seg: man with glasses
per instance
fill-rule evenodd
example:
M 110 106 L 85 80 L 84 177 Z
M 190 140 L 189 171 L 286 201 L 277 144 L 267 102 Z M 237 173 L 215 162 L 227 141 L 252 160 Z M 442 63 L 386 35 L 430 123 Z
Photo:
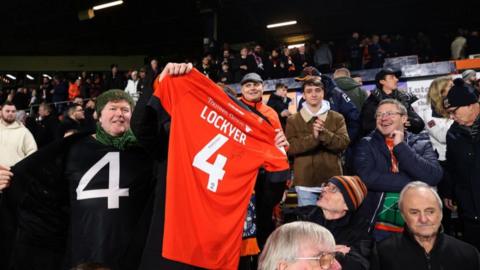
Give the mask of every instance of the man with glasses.
M 341 265 L 343 270 L 352 270 L 369 269 L 369 260 L 373 239 L 368 232 L 369 221 L 362 217 L 356 216 L 356 211 L 363 201 L 367 193 L 367 189 L 365 185 L 358 176 L 334 176 L 327 181 L 322 187 L 322 191 L 320 197 L 315 206 L 298 207 L 297 211 L 297 215 L 300 219 L 309 221 L 323 226 L 331 232 L 334 237 L 336 244 L 335 250 L 337 259 Z
M 387 68 L 380 71 L 375 75 L 376 88 L 365 101 L 361 110 L 360 118 L 361 120 L 361 134 L 366 137 L 371 131 L 375 129 L 375 113 L 381 101 L 387 99 L 394 99 L 400 102 L 407 110 L 407 114 L 406 112 L 407 119 L 404 124 L 409 132 L 416 133 L 420 133 L 424 128 L 424 122 L 411 106 L 412 103 L 419 99 L 415 95 L 398 90 L 398 83 L 401 75 L 401 71 L 397 71 Z
M 63 120 L 58 127 L 57 132 L 57 140 L 67 136 L 78 132 L 83 130 L 85 117 L 84 109 L 81 105 L 74 103 L 67 108 L 66 115 Z
M 453 199 L 458 203 L 459 212 L 464 224 L 464 239 L 480 249 L 480 132 L 480 106 L 476 97 L 467 87 L 461 79 L 456 79 L 453 86 L 444 100 L 444 107 L 449 115 L 455 122 L 450 128 L 447 134 L 447 149 L 446 154 L 447 168 L 451 176 L 448 187 L 445 202 L 446 207 L 454 208 Z
M 280 226 L 271 234 L 260 256 L 258 270 L 282 270 L 286 269 L 299 270 L 321 269 L 324 270 L 339 270 L 342 268 L 335 259 L 335 241 L 331 233 L 323 227 L 314 223 L 301 221 L 297 221 Z
M 419 180 L 434 186 L 442 179 L 442 170 L 437 160 L 437 156 L 426 133 L 414 134 L 406 131 L 405 124 L 408 118 L 405 106 L 396 99 L 385 99 L 380 102 L 375 114 L 376 122 L 376 130 L 360 141 L 356 150 L 354 164 L 356 172 L 365 183 L 369 191 L 367 197 L 359 211 L 363 215 L 369 219 L 374 230 L 374 236 L 376 240 L 381 240 L 394 233 L 399 233 L 403 231 L 404 222 L 401 216 L 397 205 L 399 193 L 408 182 Z

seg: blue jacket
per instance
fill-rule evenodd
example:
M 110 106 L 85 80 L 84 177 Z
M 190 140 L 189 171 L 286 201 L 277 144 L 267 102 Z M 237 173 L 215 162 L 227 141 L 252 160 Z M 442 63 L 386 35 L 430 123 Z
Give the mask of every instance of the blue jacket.
M 337 86 L 333 79 L 325 75 L 322 75 L 321 78 L 322 83 L 324 84 L 325 90 L 324 100 L 330 101 L 329 102 L 332 110 L 342 114 L 345 119 L 346 124 L 349 137 L 351 142 L 355 142 L 356 139 L 359 134 L 360 130 L 360 111 L 355 105 L 349 97 L 339 88 Z M 300 111 L 302 107 L 302 104 L 305 100 L 301 97 L 297 111 Z
M 355 172 L 359 175 L 368 188 L 368 194 L 359 211 L 371 220 L 371 225 L 374 225 L 378 209 L 382 205 L 384 197 L 384 192 L 400 192 L 406 184 L 412 181 L 421 181 L 433 186 L 437 185 L 441 180 L 443 173 L 442 169 L 437 160 L 437 155 L 432 146 L 428 134 L 424 132 L 417 134 L 406 132 L 405 137 L 405 141 L 395 146 L 393 151 L 398 162 L 399 173 L 391 173 L 391 156 L 384 139 L 383 135 L 375 129 L 370 135 L 361 139 L 358 144 L 355 152 L 354 161 Z

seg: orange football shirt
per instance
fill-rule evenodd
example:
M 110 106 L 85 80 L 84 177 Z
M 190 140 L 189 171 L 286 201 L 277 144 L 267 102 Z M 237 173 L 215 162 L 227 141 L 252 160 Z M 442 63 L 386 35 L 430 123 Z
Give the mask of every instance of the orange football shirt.
M 243 226 L 250 197 L 253 191 L 257 174 L 260 167 L 272 172 L 287 170 L 289 165 L 285 152 L 274 145 L 275 132 L 273 127 L 260 117 L 238 105 L 213 82 L 194 69 L 187 76 L 167 76 L 161 81 L 156 80 L 154 84 L 154 95 L 159 98 L 162 105 L 171 117 L 166 189 L 165 222 L 163 246 L 163 254 L 165 258 L 208 269 L 237 269 L 239 260 Z

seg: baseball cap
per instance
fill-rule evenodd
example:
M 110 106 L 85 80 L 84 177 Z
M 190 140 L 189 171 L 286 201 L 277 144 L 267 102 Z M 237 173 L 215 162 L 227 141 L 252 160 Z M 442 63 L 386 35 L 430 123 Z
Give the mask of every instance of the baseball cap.
M 254 82 L 263 83 L 263 79 L 256 73 L 247 73 L 242 79 L 240 83 L 242 85 L 248 82 Z
M 386 75 L 394 75 L 398 78 L 400 78 L 402 74 L 402 72 L 400 71 L 393 71 L 395 70 L 388 68 L 384 68 L 386 69 L 381 69 L 375 76 L 375 82 L 378 83 L 379 83 L 379 81 L 384 79 Z

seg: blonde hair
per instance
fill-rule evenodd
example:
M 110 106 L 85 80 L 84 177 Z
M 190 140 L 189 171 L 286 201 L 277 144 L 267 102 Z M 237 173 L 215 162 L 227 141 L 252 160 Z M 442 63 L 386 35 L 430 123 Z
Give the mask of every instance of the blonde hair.
M 298 221 L 286 224 L 279 227 L 270 235 L 262 252 L 259 258 L 258 270 L 276 270 L 279 263 L 282 262 L 293 262 L 300 255 L 299 252 L 302 246 L 306 245 L 308 243 L 319 244 L 330 252 L 333 252 L 335 247 L 335 241 L 331 233 L 323 227 L 315 223 L 302 221 Z
M 449 86 L 452 79 L 450 76 L 443 76 L 437 78 L 433 80 L 429 88 L 426 99 L 427 104 L 429 105 L 431 104 L 435 112 L 447 118 L 448 116 L 443 106 L 443 100 L 447 95 L 450 88 Z

